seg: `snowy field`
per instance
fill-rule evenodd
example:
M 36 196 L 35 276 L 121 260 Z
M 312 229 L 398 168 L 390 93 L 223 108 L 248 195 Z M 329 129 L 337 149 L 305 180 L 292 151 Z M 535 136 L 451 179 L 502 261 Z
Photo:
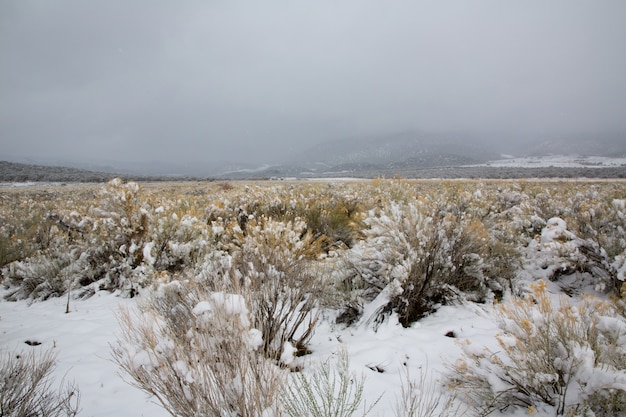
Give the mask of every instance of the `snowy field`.
M 56 298 L 43 302 L 30 303 L 26 301 L 0 303 L 0 331 L 3 354 L 30 350 L 41 351 L 52 349 L 58 356 L 58 366 L 54 373 L 57 382 L 64 378 L 69 381 L 74 381 L 80 390 L 81 396 L 80 406 L 82 410 L 79 416 L 166 416 L 167 414 L 144 394 L 126 384 L 118 374 L 117 367 L 111 360 L 109 344 L 114 342 L 118 326 L 115 317 L 115 313 L 121 304 L 128 305 L 136 301 L 117 297 L 107 292 L 101 292 L 86 300 L 71 300 L 70 313 L 65 314 L 66 300 L 62 298 Z M 25 341 L 42 343 L 37 346 L 28 346 Z
M 58 382 L 63 378 L 75 381 L 81 392 L 81 417 L 113 417 L 134 416 L 157 417 L 169 415 L 143 392 L 125 383 L 111 359 L 110 344 L 115 342 L 118 329 L 115 313 L 120 305 L 131 305 L 141 300 L 121 298 L 106 292 L 101 292 L 86 300 L 72 300 L 69 314 L 65 314 L 65 300 L 60 298 L 31 304 L 25 301 L 15 302 L 0 302 L 0 328 L 2 353 L 51 349 L 58 354 L 58 366 L 55 372 Z M 411 375 L 418 376 L 421 369 L 428 370 L 435 378 L 443 369 L 443 364 L 456 358 L 460 351 L 453 338 L 444 336 L 451 330 L 461 338 L 468 338 L 476 343 L 494 345 L 497 329 L 482 306 L 466 305 L 458 307 L 447 307 L 408 329 L 390 320 L 375 332 L 367 325 L 346 329 L 325 322 L 317 330 L 311 345 L 312 355 L 305 357 L 307 362 L 326 360 L 338 352 L 342 344 L 347 347 L 350 355 L 351 369 L 366 378 L 364 397 L 367 402 L 383 395 L 371 415 L 392 416 L 396 397 L 400 391 L 404 370 L 408 369 Z M 26 340 L 41 342 L 40 346 L 27 346 Z M 371 369 L 377 367 L 385 372 L 380 373 Z
M 8 355 L 51 350 L 58 358 L 54 381 L 73 381 L 80 390 L 80 417 L 167 416 L 157 399 L 128 384 L 131 379 L 113 360 L 112 347 L 118 344 L 121 328 L 117 318 L 121 308 L 135 309 L 149 300 L 153 290 L 184 275 L 199 280 L 214 277 L 212 270 L 240 265 L 247 280 L 267 279 L 290 263 L 308 259 L 303 265 L 323 277 L 317 326 L 307 345 L 310 354 L 291 359 L 285 346 L 279 362 L 311 375 L 323 362 L 335 363 L 343 350 L 347 350 L 353 381 L 364 380 L 363 407 L 373 405 L 370 416 L 406 416 L 398 408 L 409 381 L 417 382 L 412 392 L 449 401 L 447 395 L 458 395 L 460 411 L 434 415 L 477 415 L 451 387 L 449 378 L 461 359 L 490 352 L 500 355 L 523 338 L 519 332 L 529 326 L 536 335 L 548 319 L 537 310 L 542 303 L 528 298 L 535 283 L 547 282 L 547 303 L 557 309 L 562 302 L 578 312 L 580 323 L 587 323 L 584 310 L 589 295 L 603 305 L 588 315 L 602 337 L 596 344 L 609 346 L 608 359 L 590 350 L 582 339 L 565 344 L 555 361 L 577 363 L 569 393 L 563 396 L 571 416 L 592 416 L 577 404 L 592 400 L 592 388 L 606 393 L 626 392 L 626 374 L 623 364 L 607 366 L 614 354 L 626 356 L 626 306 L 614 289 L 626 277 L 626 195 L 624 183 L 478 182 L 423 182 L 374 180 L 367 182 L 345 181 L 305 184 L 194 184 L 182 188 L 172 184 L 142 187 L 133 183 L 113 182 L 100 189 L 79 188 L 81 194 L 59 200 L 63 187 L 43 193 L 36 190 L 4 194 L 2 215 L 9 219 L 21 210 L 38 213 L 37 197 L 46 210 L 61 200 L 44 235 L 55 245 L 4 267 L 0 306 L 0 353 Z M 412 269 L 431 254 L 443 284 L 430 283 L 440 298 L 419 305 L 426 313 L 409 321 L 401 304 L 411 300 L 401 297 L 412 292 Z M 558 404 L 549 405 L 535 398 L 532 405 L 489 410 L 492 416 L 556 416 Z M 346 302 L 360 305 L 358 317 L 350 324 L 336 322 Z M 502 308 L 520 308 L 529 309 L 524 326 L 503 317 Z M 101 247 L 121 234 L 126 239 L 103 258 Z M 494 390 L 509 388 L 491 373 L 486 380 Z M 212 309 L 202 299 L 193 310 L 197 317 Z M 429 211 L 431 206 L 447 213 L 435 224 Z M 337 224 L 358 212 L 358 222 L 346 221 L 344 230 Z M 532 375 L 528 379 L 550 381 L 553 375 Z M 68 284 L 73 288 L 66 313 L 68 298 L 63 292 Z M 559 310 L 556 319 L 565 320 L 570 310 Z M 290 382 L 288 366 L 278 371 Z M 141 235 L 127 226 L 141 223 Z M 30 229 L 13 229 L 12 233 L 35 233 Z M 476 371 L 494 370 L 498 361 Z M 309 233 L 317 223 L 321 234 Z M 462 281 L 445 281 L 458 274 Z M 250 305 L 250 324 L 255 312 Z M 98 288 L 117 285 L 109 291 Z
M 618 167 L 622 167 L 626 166 L 626 158 L 615 158 L 596 156 L 560 155 L 551 155 L 553 156 L 529 157 L 519 158 L 511 156 L 501 160 L 490 161 L 480 166 L 500 167 L 541 168 L 554 167 L 565 168 L 595 168 Z

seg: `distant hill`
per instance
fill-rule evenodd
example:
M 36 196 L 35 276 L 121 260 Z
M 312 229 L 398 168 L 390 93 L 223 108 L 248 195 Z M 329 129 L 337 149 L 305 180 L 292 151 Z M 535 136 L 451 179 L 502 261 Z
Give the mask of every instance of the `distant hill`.
M 622 164 L 607 166 L 549 166 L 495 164 L 490 162 L 514 157 L 545 157 L 555 155 L 603 156 L 615 158 L 626 152 L 626 139 L 616 136 L 601 136 L 594 140 L 573 137 L 544 140 L 518 139 L 509 139 L 505 136 L 473 137 L 466 135 L 442 134 L 427 134 L 416 132 L 329 141 L 315 145 L 301 153 L 293 156 L 283 164 L 261 167 L 255 170 L 246 169 L 230 171 L 222 174 L 223 178 L 242 179 L 269 178 L 360 177 L 364 178 L 383 177 L 428 178 L 518 178 L 551 177 L 626 178 L 626 168 Z M 585 158 L 568 158 L 580 160 Z
M 122 178 L 126 180 L 151 181 L 171 180 L 173 178 L 160 176 L 131 175 L 118 173 L 92 171 L 81 169 L 68 167 L 27 164 L 4 161 L 0 161 L 0 182 L 10 183 L 17 182 L 106 182 L 116 177 Z M 179 179 L 193 179 L 189 177 L 180 177 Z
M 67 162 L 75 168 L 7 162 L 0 162 L 0 182 L 44 181 L 49 182 L 104 182 L 114 177 L 145 181 L 201 179 L 211 178 L 238 179 L 352 177 L 371 178 L 378 177 L 431 178 L 494 178 L 553 177 L 626 178 L 626 166 L 622 163 L 596 163 L 587 157 L 626 158 L 626 139 L 625 135 L 570 136 L 534 138 L 519 138 L 496 135 L 482 137 L 460 134 L 438 134 L 414 132 L 394 134 L 334 140 L 314 145 L 297 154 L 289 156 L 281 163 L 271 165 L 265 164 L 220 163 L 201 161 L 176 164 L 142 161 L 114 170 L 115 163 L 90 166 L 99 167 L 94 170 L 77 168 L 75 163 Z M 562 161 L 554 156 L 565 156 Z
M 0 161 L 0 182 L 26 182 L 30 181 L 45 182 L 105 182 L 115 177 L 115 174 L 90 171 L 74 168 L 26 164 L 3 161 Z

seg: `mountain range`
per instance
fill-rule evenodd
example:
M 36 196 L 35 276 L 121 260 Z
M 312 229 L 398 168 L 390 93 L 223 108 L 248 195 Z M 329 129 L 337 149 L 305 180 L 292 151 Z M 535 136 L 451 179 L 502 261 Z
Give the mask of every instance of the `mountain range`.
M 507 136 L 491 135 L 483 137 L 449 134 L 428 134 L 416 132 L 404 132 L 393 134 L 335 140 L 313 145 L 271 164 L 245 164 L 234 162 L 208 162 L 200 161 L 181 164 L 159 161 L 152 162 L 122 163 L 111 161 L 35 161 L 13 160 L 12 162 L 28 162 L 26 166 L 15 165 L 9 166 L 7 162 L 1 165 L 0 180 L 5 181 L 33 180 L 38 181 L 68 181 L 81 176 L 80 171 L 86 172 L 82 176 L 87 181 L 98 181 L 114 176 L 121 176 L 125 178 L 178 179 L 197 178 L 248 179 L 261 178 L 357 177 L 397 176 L 410 177 L 444 177 L 465 176 L 476 177 L 525 176 L 511 172 L 486 172 L 484 165 L 491 161 L 506 159 L 530 157 L 537 158 L 561 155 L 591 156 L 617 158 L 626 158 L 626 135 L 609 135 L 577 137 L 556 136 L 535 141 L 523 140 L 504 140 Z M 613 176 L 622 176 L 621 172 L 626 168 L 618 166 Z M 544 176 L 541 172 L 532 175 Z
M 225 177 L 237 178 L 280 177 L 353 176 L 358 177 L 393 176 L 416 177 L 449 177 L 449 171 L 453 169 L 466 171 L 470 168 L 477 168 L 489 162 L 513 158 L 536 157 L 550 157 L 556 155 L 576 155 L 577 158 L 595 156 L 599 157 L 622 158 L 626 157 L 626 136 L 606 135 L 590 140 L 586 137 L 556 137 L 539 141 L 519 140 L 505 140 L 506 136 L 493 135 L 482 137 L 448 134 L 427 134 L 411 132 L 365 138 L 353 138 L 330 141 L 315 145 L 298 154 L 293 155 L 284 163 L 271 165 L 254 170 L 247 168 L 221 173 Z

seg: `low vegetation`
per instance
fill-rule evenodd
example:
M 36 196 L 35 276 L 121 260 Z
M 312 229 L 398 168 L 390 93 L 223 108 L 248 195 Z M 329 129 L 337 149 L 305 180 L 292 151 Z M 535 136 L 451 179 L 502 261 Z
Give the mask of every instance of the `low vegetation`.
M 453 371 L 450 378 L 451 388 L 462 391 L 475 409 L 478 415 L 489 415 L 495 410 L 505 410 L 510 407 L 532 408 L 539 404 L 546 404 L 555 408 L 557 414 L 607 416 L 623 415 L 626 410 L 626 350 L 624 344 L 626 333 L 626 319 L 618 312 L 613 304 L 593 297 L 585 297 L 578 306 L 563 297 L 556 303 L 547 292 L 545 281 L 539 281 L 531 287 L 533 291 L 522 298 L 513 298 L 498 306 L 498 319 L 502 332 L 498 337 L 499 350 L 477 349 L 468 342 L 462 344 L 464 356 L 452 366 Z
M 172 416 L 190 417 L 201 416 L 251 416 L 276 415 L 281 382 L 280 371 L 263 355 L 256 352 L 263 344 L 260 331 L 251 327 L 251 321 L 245 298 L 240 294 L 210 292 L 204 284 L 174 281 L 160 286 L 137 315 L 123 310 L 120 317 L 122 332 L 119 343 L 113 346 L 113 358 L 130 378 L 133 385 L 154 396 Z
M 56 365 L 56 355 L 50 351 L 39 354 L 32 352 L 2 354 L 0 361 L 0 416 L 13 417 L 38 416 L 55 417 L 75 417 L 79 411 L 80 395 L 77 387 L 70 383 L 64 385 L 62 381 L 58 390 L 53 386 L 54 382 L 51 374 Z
M 321 184 L 312 182 L 138 184 L 115 179 L 104 185 L 10 190 L 0 193 L 0 272 L 6 300 L 42 300 L 53 296 L 86 297 L 104 289 L 129 298 L 144 292 L 139 309 L 122 312 L 120 342 L 113 345 L 113 357 L 135 386 L 155 396 L 172 416 L 211 415 L 255 416 L 304 415 L 303 407 L 317 416 L 329 407 L 338 415 L 353 415 L 360 404 L 361 388 L 341 362 L 336 371 L 302 372 L 313 335 L 322 317 L 333 317 L 342 327 L 358 324 L 375 327 L 392 318 L 407 328 L 444 305 L 471 302 L 493 307 L 502 330 L 498 352 L 462 343 L 464 356 L 452 366 L 447 385 L 480 416 L 511 407 L 550 406 L 559 414 L 608 416 L 625 410 L 623 333 L 626 329 L 621 289 L 626 273 L 626 182 L 443 181 L 375 180 Z M 397 409 L 397 415 L 427 415 L 444 397 L 432 402 L 414 393 L 418 383 L 409 379 Z M 338 403 L 318 403 L 319 397 L 337 390 L 343 393 Z M 544 281 L 562 298 L 549 296 Z M 363 316 L 368 305 L 378 306 L 373 313 Z M 459 407 L 445 410 L 447 416 L 458 414 Z

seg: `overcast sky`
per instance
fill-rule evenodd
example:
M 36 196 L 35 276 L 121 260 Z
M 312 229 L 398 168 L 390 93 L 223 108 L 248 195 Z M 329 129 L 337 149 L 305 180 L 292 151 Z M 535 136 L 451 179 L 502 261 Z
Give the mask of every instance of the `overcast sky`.
M 187 1 L 153 0 L 0 0 L 0 160 L 3 155 L 37 158 L 194 161 L 201 160 L 261 161 L 320 141 L 412 130 L 470 132 L 496 131 L 540 135 L 555 132 L 626 132 L 626 1 L 622 0 L 435 0 L 207 0 Z

